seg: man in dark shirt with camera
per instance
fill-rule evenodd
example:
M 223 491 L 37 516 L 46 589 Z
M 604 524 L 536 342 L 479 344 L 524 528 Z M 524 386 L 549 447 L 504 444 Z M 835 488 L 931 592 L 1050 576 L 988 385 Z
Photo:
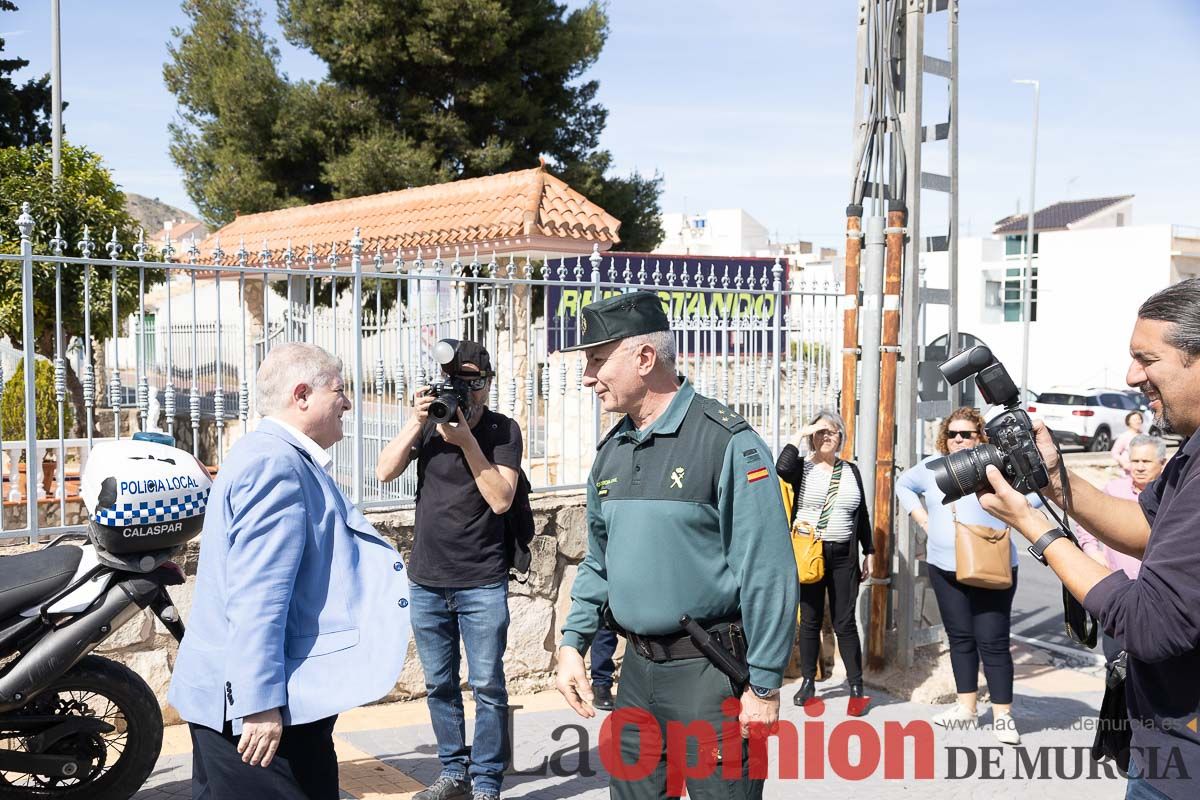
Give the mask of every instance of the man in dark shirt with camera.
M 413 635 L 425 675 L 428 703 L 443 771 L 434 785 L 415 795 L 415 800 L 497 799 L 509 753 L 507 693 L 502 663 L 509 625 L 504 515 L 514 500 L 522 454 L 522 437 L 516 421 L 486 408 L 492 373 L 489 353 L 476 342 L 443 340 L 453 347 L 452 357 L 442 365 L 447 379 L 469 400 L 454 412 L 455 423 L 438 423 L 434 420 L 453 388 L 445 387 L 441 398 L 427 388 L 419 393 L 403 430 L 381 453 L 376 472 L 381 482 L 397 478 L 415 457 L 418 477 L 414 542 L 408 565 Z M 460 639 L 465 648 L 476 705 L 476 719 L 472 745 L 466 745 L 459 658 Z
M 1131 364 L 1125 381 L 1147 394 L 1161 429 L 1188 437 L 1160 476 L 1143 490 L 1136 501 L 1107 496 L 1074 473 L 1068 473 L 1074 513 L 1083 527 L 1111 549 L 1143 560 L 1136 580 L 1095 562 L 1046 519 L 1009 486 L 995 467 L 986 468 L 993 491 L 979 496 L 984 509 L 1016 527 L 1032 545 L 1031 552 L 1055 571 L 1067 590 L 1098 618 L 1103 628 L 1129 655 L 1125 689 L 1132 734 L 1128 798 L 1154 800 L 1196 798 L 1200 784 L 1200 493 L 1200 311 L 1200 278 L 1188 279 L 1158 292 L 1141 305 L 1130 343 Z M 1064 493 L 1058 474 L 1059 458 L 1047 428 L 1036 422 L 1037 445 L 1052 477 L 1048 495 L 1061 507 Z

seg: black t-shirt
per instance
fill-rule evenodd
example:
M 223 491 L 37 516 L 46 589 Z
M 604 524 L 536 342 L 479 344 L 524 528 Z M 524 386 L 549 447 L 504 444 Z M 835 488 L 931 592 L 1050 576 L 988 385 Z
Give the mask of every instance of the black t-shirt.
M 478 587 L 507 578 L 507 569 L 504 547 L 505 529 L 503 518 L 493 512 L 479 490 L 463 452 L 459 447 L 448 443 L 437 433 L 436 426 L 430 425 L 421 437 L 417 459 L 418 486 L 416 502 L 414 543 L 408 566 L 411 579 L 419 584 L 437 587 Z M 480 420 L 472 430 L 486 459 L 492 464 L 519 469 L 522 455 L 522 438 L 518 423 L 504 415 L 486 409 Z

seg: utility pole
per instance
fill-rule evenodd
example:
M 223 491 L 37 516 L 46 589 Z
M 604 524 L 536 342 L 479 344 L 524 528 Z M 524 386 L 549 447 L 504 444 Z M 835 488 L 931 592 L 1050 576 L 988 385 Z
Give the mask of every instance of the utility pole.
M 51 0 L 51 58 L 52 110 L 52 176 L 56 183 L 61 176 L 62 122 L 61 114 L 62 106 L 60 4 L 60 0 Z
M 843 414 L 856 431 L 857 459 L 863 471 L 875 478 L 864 483 L 865 498 L 873 513 L 875 555 L 865 617 L 868 666 L 878 669 L 884 662 L 888 643 L 889 615 L 897 619 L 893 650 L 904 665 L 911 664 L 913 647 L 936 640 L 938 629 L 915 630 L 915 537 L 908 518 L 895 519 L 894 479 L 896 471 L 914 465 L 919 422 L 949 413 L 950 402 L 917 404 L 918 367 L 923 351 L 919 323 L 923 304 L 949 305 L 950 349 L 957 348 L 957 321 L 954 297 L 957 291 L 957 128 L 958 0 L 860 0 L 858 21 L 853 186 L 848 207 L 846 301 L 843 376 Z M 946 235 L 922 238 L 921 190 L 947 193 L 950 202 Z M 947 121 L 925 126 L 921 117 L 925 75 L 945 78 L 949 99 Z M 950 289 L 921 289 L 919 261 L 922 252 L 947 251 Z M 925 18 L 946 11 L 948 52 L 944 58 L 924 53 Z M 940 141 L 948 142 L 948 175 L 922 171 L 922 144 Z M 861 373 L 861 391 L 855 396 L 856 372 Z M 862 364 L 855 362 L 856 344 Z M 858 419 L 850 422 L 857 404 Z M 858 298 L 860 279 L 865 290 Z
M 1032 151 L 1030 171 L 1029 210 L 1027 217 L 1027 234 L 1025 244 L 1026 265 L 1022 279 L 1022 350 L 1021 373 L 1021 403 L 1026 404 L 1029 382 L 1028 378 L 1030 326 L 1032 301 L 1031 290 L 1032 267 L 1036 205 L 1035 200 L 1038 131 L 1038 122 L 1040 103 L 1040 84 L 1038 80 L 1023 79 L 1013 81 L 1019 84 L 1034 86 L 1034 104 L 1032 138 Z

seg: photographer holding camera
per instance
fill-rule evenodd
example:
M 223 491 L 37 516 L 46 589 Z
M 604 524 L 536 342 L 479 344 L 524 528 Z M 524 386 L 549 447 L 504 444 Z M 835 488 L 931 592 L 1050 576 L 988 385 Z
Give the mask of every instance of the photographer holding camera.
M 433 349 L 447 380 L 420 391 L 403 431 L 383 449 L 375 472 L 380 482 L 397 478 L 414 458 L 418 461 L 414 544 L 408 565 L 413 635 L 425 675 L 428 705 L 443 770 L 435 784 L 415 795 L 415 800 L 498 799 L 508 754 L 508 699 L 502 661 L 506 647 L 509 618 L 507 601 L 508 565 L 505 550 L 505 515 L 514 500 L 522 454 L 521 432 L 515 421 L 486 407 L 492 372 L 489 352 L 476 342 L 443 340 Z M 476 709 L 473 743 L 466 745 L 459 662 L 460 639 L 465 648 Z
M 1049 474 L 1048 497 L 1062 507 L 1066 493 L 1079 523 L 1108 548 L 1143 560 L 1137 579 L 1098 563 L 1071 542 L 1069 535 L 1029 506 L 1023 495 L 1011 486 L 993 464 L 986 467 L 987 487 L 979 495 L 983 509 L 1013 525 L 1032 545 L 1029 551 L 1055 571 L 1069 593 L 1080 600 L 1129 656 L 1124 690 L 1132 731 L 1127 798 L 1194 798 L 1200 775 L 1200 736 L 1196 728 L 1200 707 L 1200 501 L 1200 385 L 1200 278 L 1191 278 L 1160 291 L 1141 305 L 1131 339 L 1127 383 L 1146 393 L 1161 428 L 1189 437 L 1162 473 L 1132 501 L 1107 495 L 1070 471 L 1066 486 L 1059 478 L 1060 458 L 1049 431 L 1039 423 L 1034 426 L 1037 446 Z

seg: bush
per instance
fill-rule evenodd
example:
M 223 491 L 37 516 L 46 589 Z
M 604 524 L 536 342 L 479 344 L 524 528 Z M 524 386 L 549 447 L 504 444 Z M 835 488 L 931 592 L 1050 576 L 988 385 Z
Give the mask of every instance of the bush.
M 48 360 L 35 358 L 35 425 L 36 435 L 39 440 L 57 439 L 59 434 L 58 423 L 58 407 L 54 391 L 54 368 Z M 25 406 L 24 359 L 18 362 L 15 373 L 5 384 L 0 397 L 0 433 L 5 441 L 25 440 Z M 74 420 L 74 411 L 68 399 L 64 406 L 63 431 L 68 436 Z

